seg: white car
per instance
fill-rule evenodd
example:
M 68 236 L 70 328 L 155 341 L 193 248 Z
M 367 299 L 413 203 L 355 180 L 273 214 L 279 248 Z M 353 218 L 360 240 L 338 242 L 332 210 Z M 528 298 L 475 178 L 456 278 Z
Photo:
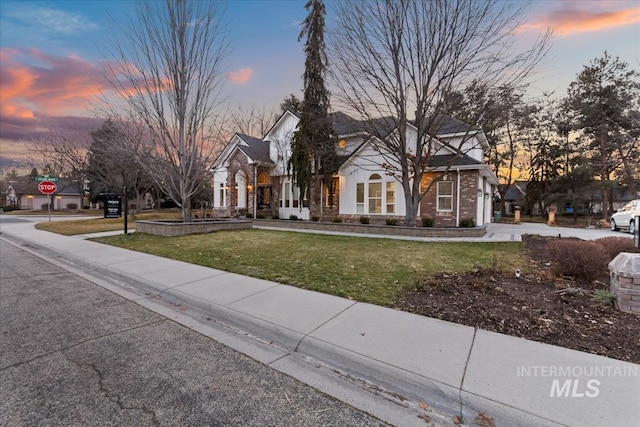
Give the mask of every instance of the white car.
M 634 219 L 636 216 L 640 216 L 640 199 L 636 200 L 633 200 L 628 203 L 611 216 L 610 221 L 610 227 L 612 231 L 616 231 L 620 228 L 629 228 L 630 233 L 635 233 L 635 224 Z

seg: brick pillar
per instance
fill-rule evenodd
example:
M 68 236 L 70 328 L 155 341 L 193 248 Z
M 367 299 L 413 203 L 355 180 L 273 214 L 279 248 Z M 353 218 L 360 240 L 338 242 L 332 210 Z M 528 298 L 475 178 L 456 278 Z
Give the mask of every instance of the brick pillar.
M 610 291 L 617 295 L 617 308 L 622 311 L 640 315 L 640 253 L 628 253 L 624 252 L 619 254 L 609 263 L 610 277 Z

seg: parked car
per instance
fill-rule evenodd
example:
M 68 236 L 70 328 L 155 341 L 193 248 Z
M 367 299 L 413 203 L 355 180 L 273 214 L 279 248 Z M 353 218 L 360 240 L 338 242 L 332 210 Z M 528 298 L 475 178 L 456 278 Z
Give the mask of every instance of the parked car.
M 621 228 L 629 228 L 630 233 L 635 233 L 635 224 L 634 220 L 635 216 L 640 216 L 640 199 L 636 199 L 638 200 L 633 200 L 628 203 L 611 216 L 610 221 L 610 227 L 613 232 Z

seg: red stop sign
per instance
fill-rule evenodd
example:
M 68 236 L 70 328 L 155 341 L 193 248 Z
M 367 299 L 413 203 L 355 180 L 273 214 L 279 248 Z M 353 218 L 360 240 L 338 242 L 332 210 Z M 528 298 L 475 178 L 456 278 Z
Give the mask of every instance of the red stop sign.
M 49 195 L 55 193 L 57 189 L 57 184 L 51 181 L 43 181 L 38 184 L 38 189 L 41 193 Z

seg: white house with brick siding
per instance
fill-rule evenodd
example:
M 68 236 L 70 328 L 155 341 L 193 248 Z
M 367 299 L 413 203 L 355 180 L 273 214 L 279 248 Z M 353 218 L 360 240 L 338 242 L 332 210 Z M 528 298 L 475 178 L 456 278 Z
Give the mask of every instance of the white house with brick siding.
M 293 215 L 301 219 L 319 218 L 328 222 L 339 216 L 345 222 L 356 222 L 364 215 L 373 223 L 383 223 L 389 218 L 395 218 L 402 224 L 406 213 L 402 184 L 392 171 L 401 169 L 385 153 L 384 138 L 392 138 L 396 130 L 396 121 L 390 117 L 365 122 L 356 120 L 341 112 L 331 114 L 340 166 L 333 178 L 333 185 L 311 190 L 323 193 L 320 206 L 310 206 L 309 200 L 300 200 L 298 188 L 287 173 L 287 164 L 291 151 L 291 140 L 300 120 L 293 112 L 285 112 L 261 139 L 241 134 L 235 134 L 213 164 L 214 186 L 214 216 L 231 217 L 259 215 L 270 216 L 276 214 L 285 219 Z M 428 161 L 429 172 L 423 176 L 423 187 L 434 181 L 430 190 L 420 203 L 419 216 L 433 218 L 436 227 L 457 227 L 463 219 L 472 219 L 478 227 L 491 221 L 493 196 L 498 180 L 483 159 L 488 143 L 482 131 L 457 120 L 440 119 L 435 136 L 437 151 L 431 154 Z M 417 129 L 409 125 L 409 152 L 416 152 Z

